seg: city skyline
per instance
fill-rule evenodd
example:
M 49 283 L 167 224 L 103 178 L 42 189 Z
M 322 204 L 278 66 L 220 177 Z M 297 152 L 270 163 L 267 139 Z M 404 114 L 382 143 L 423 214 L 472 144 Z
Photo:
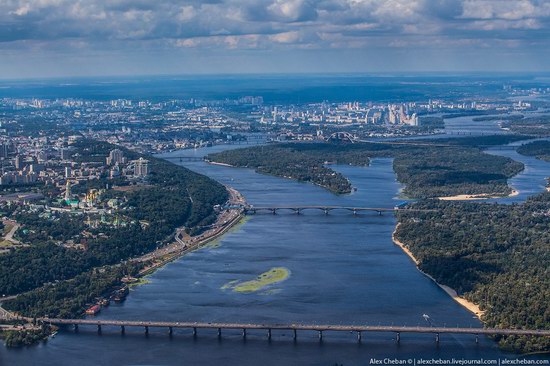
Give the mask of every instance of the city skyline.
M 193 1 L 118 1 L 14 0 L 0 4 L 0 79 L 80 76 L 265 73 L 332 73 L 345 72 L 368 73 L 401 72 L 550 72 L 547 60 L 549 55 L 550 3 L 536 0 L 506 1 L 480 0 L 420 0 L 412 1 L 282 0 L 266 1 L 224 0 L 203 2 Z

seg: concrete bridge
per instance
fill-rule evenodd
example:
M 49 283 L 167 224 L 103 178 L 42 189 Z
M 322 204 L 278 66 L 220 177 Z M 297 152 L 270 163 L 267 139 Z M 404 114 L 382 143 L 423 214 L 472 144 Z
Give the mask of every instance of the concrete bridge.
M 434 211 L 432 210 L 428 210 L 410 209 L 394 207 L 394 208 L 361 207 L 344 206 L 245 206 L 243 209 L 246 214 L 255 214 L 261 212 L 265 212 L 275 214 L 279 211 L 290 211 L 296 214 L 300 214 L 306 210 L 319 210 L 323 212 L 327 215 L 332 211 L 337 210 L 343 210 L 351 212 L 355 215 L 361 212 L 377 212 L 380 216 L 384 212 L 411 211 L 419 212 L 424 211 Z
M 171 157 L 165 157 L 161 158 L 164 160 L 173 161 L 185 162 L 194 161 L 204 161 L 204 159 L 203 157 L 199 157 L 181 156 L 175 156 Z
M 441 334 L 467 334 L 474 335 L 477 343 L 480 335 L 494 336 L 495 335 L 508 335 L 550 337 L 550 330 L 501 329 L 493 328 L 466 328 L 405 326 L 363 325 L 338 325 L 284 324 L 235 323 L 175 322 L 145 321 L 113 320 L 79 319 L 64 319 L 40 318 L 39 321 L 58 326 L 73 326 L 76 331 L 79 326 L 95 326 L 100 333 L 103 327 L 118 327 L 123 334 L 127 327 L 133 327 L 142 328 L 147 335 L 150 328 L 162 328 L 167 329 L 169 334 L 173 334 L 173 329 L 188 329 L 192 331 L 193 336 L 197 336 L 199 330 L 216 330 L 218 337 L 222 336 L 222 330 L 241 330 L 243 338 L 247 336 L 247 331 L 253 330 L 258 331 L 265 331 L 268 339 L 271 339 L 273 331 L 291 331 L 295 340 L 299 331 L 313 331 L 318 333 L 319 340 L 323 338 L 323 332 L 347 332 L 356 333 L 359 342 L 364 332 L 394 333 L 398 343 L 402 333 L 433 334 L 436 342 L 439 342 Z

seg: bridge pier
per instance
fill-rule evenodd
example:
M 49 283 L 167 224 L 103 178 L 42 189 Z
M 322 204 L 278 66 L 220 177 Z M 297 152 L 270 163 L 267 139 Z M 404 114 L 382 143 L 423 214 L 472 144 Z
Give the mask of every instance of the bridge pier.
M 124 336 L 125 332 L 125 326 L 123 325 L 121 325 L 121 334 L 123 334 Z
M 356 216 L 357 214 L 357 210 L 355 209 L 353 209 L 353 215 Z
M 171 327 L 169 327 L 169 335 L 172 336 L 173 334 L 173 328 Z
M 221 328 L 218 328 L 217 333 L 218 338 L 221 338 L 222 332 L 221 333 Z
M 271 210 L 273 215 L 276 215 L 276 211 L 278 210 L 275 209 L 273 209 Z
M 324 210 L 324 214 L 327 215 L 329 214 L 329 210 L 325 208 Z
M 295 208 L 295 213 L 298 215 L 302 214 L 301 213 L 301 209 L 297 208 L 296 210 Z
M 378 215 L 381 216 L 382 216 L 382 211 L 378 211 Z
M 550 337 L 550 330 L 522 329 L 471 328 L 459 328 L 418 326 L 414 327 L 404 326 L 361 326 L 339 325 L 313 325 L 279 324 L 275 325 L 265 324 L 225 323 L 207 323 L 187 322 L 181 323 L 169 322 L 114 320 L 72 319 L 38 318 L 37 321 L 58 326 L 74 327 L 75 333 L 80 325 L 97 326 L 97 333 L 101 334 L 103 325 L 114 328 L 119 327 L 123 335 L 126 327 L 144 328 L 146 335 L 150 327 L 166 329 L 172 334 L 174 328 L 180 328 L 192 329 L 193 336 L 197 336 L 197 328 L 216 330 L 220 338 L 222 329 L 242 330 L 243 338 L 247 336 L 248 329 L 257 329 L 267 331 L 267 336 L 271 339 L 273 329 L 286 330 L 291 330 L 296 342 L 298 330 L 317 331 L 319 339 L 323 339 L 324 330 L 346 332 L 351 334 L 355 331 L 358 342 L 362 340 L 362 333 L 369 331 L 383 332 L 387 334 L 395 333 L 396 337 L 396 343 L 400 343 L 400 335 L 402 331 L 408 333 L 420 333 L 431 334 L 435 336 L 435 342 L 439 344 L 441 340 L 441 334 L 467 334 L 475 336 L 476 345 L 480 342 L 479 335 L 506 335 L 539 336 Z

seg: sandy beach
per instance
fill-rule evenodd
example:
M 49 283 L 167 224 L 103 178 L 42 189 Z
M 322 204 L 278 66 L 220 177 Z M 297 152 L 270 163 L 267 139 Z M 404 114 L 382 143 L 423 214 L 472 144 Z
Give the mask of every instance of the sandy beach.
M 496 198 L 511 197 L 516 196 L 520 193 L 516 190 L 513 190 L 509 195 L 503 196 L 494 195 L 488 194 L 476 194 L 470 195 L 464 194 L 452 196 L 442 197 L 438 197 L 437 199 L 444 201 L 465 201 L 472 200 L 489 199 Z
M 459 296 L 456 291 L 448 286 L 439 283 L 430 275 L 422 271 L 418 266 L 419 262 L 414 256 L 410 250 L 405 246 L 405 244 L 396 238 L 396 233 L 398 228 L 400 224 L 398 223 L 392 235 L 392 239 L 394 243 L 402 249 L 411 259 L 416 265 L 419 271 L 430 279 L 435 283 L 448 294 L 451 298 L 478 317 L 480 320 L 484 312 L 480 309 L 478 305 Z
M 223 166 L 228 167 L 233 167 L 232 165 L 224 163 L 212 161 L 207 161 L 208 164 L 215 165 Z

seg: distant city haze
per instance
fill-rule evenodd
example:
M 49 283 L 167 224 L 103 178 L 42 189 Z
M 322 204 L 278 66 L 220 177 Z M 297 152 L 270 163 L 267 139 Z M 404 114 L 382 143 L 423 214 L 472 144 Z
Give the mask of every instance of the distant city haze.
M 550 24 L 550 2 L 545 0 L 271 0 L 264 1 L 234 0 L 205 1 L 146 0 L 13 0 L 0 2 L 0 79 L 87 76 L 137 75 L 277 73 L 305 73 L 456 72 L 549 72 L 550 40 L 548 36 Z

